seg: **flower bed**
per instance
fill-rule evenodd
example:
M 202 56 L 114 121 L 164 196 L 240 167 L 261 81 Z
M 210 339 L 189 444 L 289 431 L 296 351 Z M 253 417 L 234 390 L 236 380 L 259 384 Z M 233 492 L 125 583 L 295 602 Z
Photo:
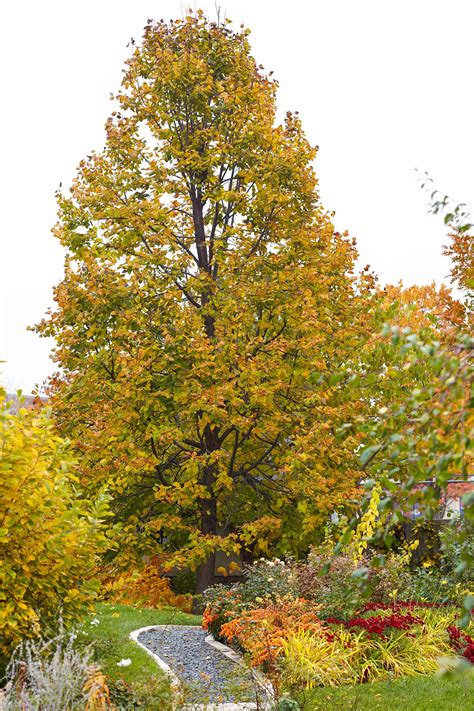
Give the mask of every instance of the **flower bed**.
M 474 639 L 453 624 L 459 610 L 446 602 L 407 600 L 380 600 L 380 590 L 372 586 L 373 597 L 363 600 L 363 591 L 352 590 L 344 607 L 344 585 L 340 578 L 328 576 L 321 582 L 315 576 L 314 569 L 301 570 L 303 566 L 259 561 L 256 585 L 252 568 L 247 569 L 247 581 L 229 589 L 222 586 L 209 591 L 203 625 L 224 642 L 235 646 L 245 653 L 254 666 L 262 668 L 278 687 L 293 692 L 318 686 L 334 686 L 433 673 L 438 670 L 438 658 L 459 655 L 474 662 Z M 306 587 L 313 599 L 306 599 L 294 584 L 295 578 L 307 582 L 310 578 L 314 584 Z M 345 561 L 338 566 L 339 573 L 349 568 Z M 268 582 L 267 591 L 261 589 L 266 575 Z M 353 600 L 359 600 L 362 604 L 353 610 Z M 287 590 L 284 584 L 285 576 L 290 580 Z M 277 576 L 278 591 L 272 586 Z M 349 578 L 346 574 L 345 585 L 349 588 Z M 278 576 L 272 575 L 276 565 Z

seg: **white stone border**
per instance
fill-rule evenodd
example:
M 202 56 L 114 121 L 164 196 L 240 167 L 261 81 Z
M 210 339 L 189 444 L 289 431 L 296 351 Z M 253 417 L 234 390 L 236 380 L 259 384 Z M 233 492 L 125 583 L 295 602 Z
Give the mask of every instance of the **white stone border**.
M 245 663 L 243 657 L 234 650 L 220 642 L 216 641 L 213 636 L 210 634 L 205 637 L 205 642 L 215 649 L 220 652 L 226 657 L 235 663 L 248 669 L 248 667 Z M 272 686 L 262 673 L 257 670 L 253 669 L 251 673 L 256 683 L 265 693 L 269 700 L 273 703 L 275 700 Z
M 144 650 L 147 654 L 151 656 L 169 679 L 171 688 L 173 692 L 177 692 L 181 685 L 178 678 L 167 663 L 137 639 L 142 632 L 145 632 L 167 626 L 163 625 L 159 626 L 154 625 L 143 627 L 133 631 L 129 634 L 129 638 Z
M 174 628 L 203 629 L 195 625 L 151 625 L 134 630 L 129 634 L 129 638 L 144 650 L 147 654 L 151 656 L 169 679 L 172 692 L 176 695 L 179 691 L 181 687 L 181 682 L 168 664 L 161 658 L 138 640 L 140 634 L 147 631 Z M 182 707 L 183 711 L 187 709 L 191 711 L 254 711 L 258 706 L 252 702 L 240 702 L 238 703 L 228 703 L 204 705 L 200 704 Z M 240 665 L 246 667 L 243 658 L 237 653 L 229 647 L 215 640 L 212 635 L 208 635 L 204 638 L 206 643 L 227 658 Z M 272 703 L 274 699 L 273 689 L 270 684 L 260 672 L 253 670 L 252 674 L 256 682 L 265 692 Z

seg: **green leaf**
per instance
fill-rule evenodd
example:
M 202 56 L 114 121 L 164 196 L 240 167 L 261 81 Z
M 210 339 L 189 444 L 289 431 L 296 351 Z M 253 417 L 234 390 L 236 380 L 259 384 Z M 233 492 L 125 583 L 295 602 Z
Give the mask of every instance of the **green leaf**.
M 345 378 L 345 373 L 333 373 L 329 378 L 329 385 L 331 386 L 335 385 Z
M 469 612 L 471 612 L 474 607 L 474 595 L 469 594 L 464 598 L 463 603 L 463 607 Z
M 362 566 L 354 570 L 354 571 L 351 576 L 352 578 L 357 579 L 367 579 L 369 573 L 369 569 L 366 567 Z
M 382 445 L 373 445 L 368 447 L 363 450 L 360 456 L 359 461 L 361 468 L 365 467 L 375 456 L 382 448 Z

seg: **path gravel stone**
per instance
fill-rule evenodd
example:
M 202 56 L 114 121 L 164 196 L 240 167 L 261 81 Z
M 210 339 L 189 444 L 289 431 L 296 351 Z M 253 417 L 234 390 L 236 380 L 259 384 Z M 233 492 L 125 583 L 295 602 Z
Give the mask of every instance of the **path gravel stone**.
M 186 703 L 221 703 L 255 701 L 255 683 L 250 672 L 246 668 L 231 660 L 205 642 L 207 632 L 198 627 L 165 626 L 141 632 L 138 636 L 138 641 L 166 662 L 179 679 L 186 691 Z

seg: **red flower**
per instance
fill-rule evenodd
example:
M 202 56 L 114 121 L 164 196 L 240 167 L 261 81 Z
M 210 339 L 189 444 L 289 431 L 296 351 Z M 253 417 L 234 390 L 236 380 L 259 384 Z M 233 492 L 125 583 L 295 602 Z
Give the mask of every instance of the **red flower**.
M 336 624 L 341 624 L 348 628 L 358 627 L 363 629 L 367 632 L 372 634 L 383 635 L 388 631 L 393 629 L 402 630 L 406 630 L 417 624 L 423 624 L 421 618 L 414 616 L 410 613 L 406 614 L 395 613 L 387 616 L 373 616 L 365 618 L 361 617 L 354 618 L 348 621 L 342 621 L 335 618 L 328 618 L 325 623 Z
M 447 628 L 451 645 L 456 652 L 474 664 L 474 639 L 454 625 L 452 625 Z

